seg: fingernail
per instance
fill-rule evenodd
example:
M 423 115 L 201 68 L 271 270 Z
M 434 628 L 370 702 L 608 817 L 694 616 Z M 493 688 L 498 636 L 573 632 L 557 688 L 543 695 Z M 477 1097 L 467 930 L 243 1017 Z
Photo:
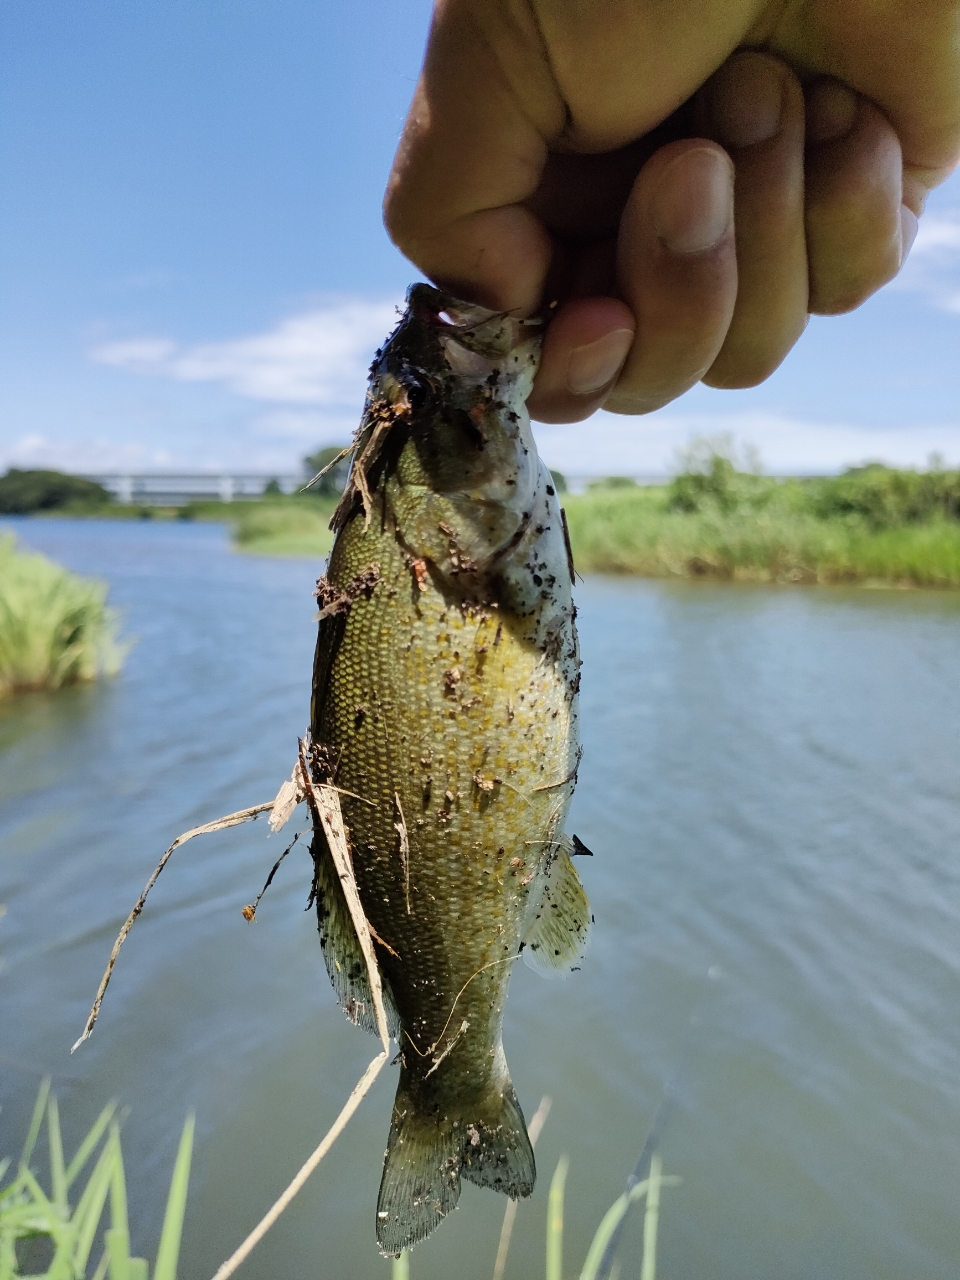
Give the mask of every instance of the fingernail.
M 733 217 L 733 171 L 731 162 L 724 154 L 711 148 L 702 147 L 684 153 L 671 162 L 662 174 L 653 200 L 652 219 L 658 237 L 667 248 L 678 253 L 704 252 L 718 244 L 731 229 Z
M 716 139 L 727 147 L 739 148 L 754 145 L 772 138 L 780 128 L 783 106 L 783 84 L 780 76 L 764 57 L 744 55 L 731 64 L 728 70 L 719 72 L 713 88 L 711 110 Z
M 854 92 L 838 82 L 827 80 L 814 85 L 808 94 L 807 105 L 807 139 L 815 143 L 825 143 L 835 141 L 849 133 L 853 126 L 858 110 L 858 98 Z
M 902 267 L 909 254 L 917 235 L 919 223 L 915 214 L 906 205 L 901 205 L 900 215 L 901 219 L 901 251 L 900 262 Z
M 592 342 L 573 349 L 568 357 L 567 372 L 567 387 L 574 394 L 583 395 L 596 392 L 615 378 L 627 356 L 633 342 L 634 332 L 628 329 L 617 329 Z

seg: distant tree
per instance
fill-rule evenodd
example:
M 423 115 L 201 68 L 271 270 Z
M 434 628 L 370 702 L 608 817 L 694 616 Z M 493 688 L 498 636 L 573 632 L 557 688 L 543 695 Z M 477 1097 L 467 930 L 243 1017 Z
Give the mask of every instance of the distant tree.
M 322 497 L 337 497 L 344 489 L 349 471 L 350 459 L 347 455 L 322 476 L 308 491 Z M 308 480 L 331 464 L 343 450 L 344 446 L 333 445 L 322 448 L 302 459 Z
M 823 479 L 819 483 L 815 505 L 816 513 L 825 518 L 836 516 L 859 516 L 876 528 L 890 528 L 937 518 L 960 520 L 960 471 L 948 471 L 941 466 L 924 472 L 894 469 L 877 461 L 846 469 L 842 475 Z
M 0 514 L 27 514 L 34 511 L 56 509 L 73 503 L 100 505 L 113 502 L 112 495 L 101 485 L 93 481 L 51 470 L 23 470 L 11 468 L 0 479 Z
M 589 489 L 618 489 L 637 488 L 638 486 L 635 480 L 628 476 L 616 475 L 612 475 L 600 479 L 596 481 L 590 482 Z
M 565 475 L 561 471 L 553 470 L 551 473 L 553 484 L 557 493 L 562 494 L 567 492 L 568 486 Z
M 756 510 L 766 505 L 777 490 L 776 482 L 762 476 L 759 456 L 754 448 L 748 445 L 739 451 L 732 434 L 695 437 L 678 455 L 678 472 L 668 488 L 668 508 L 690 513 L 713 510 L 729 513 L 738 510 Z
M 264 487 L 263 496 L 277 496 L 282 494 L 282 490 L 279 481 L 275 478 L 271 478 Z

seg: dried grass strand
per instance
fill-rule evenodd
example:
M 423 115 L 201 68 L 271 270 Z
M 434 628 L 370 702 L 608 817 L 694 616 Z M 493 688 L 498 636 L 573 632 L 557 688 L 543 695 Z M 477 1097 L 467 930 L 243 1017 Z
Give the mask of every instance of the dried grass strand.
M 300 784 L 317 826 L 322 828 L 338 874 L 366 964 L 378 1029 L 383 1049 L 371 1062 L 355 1087 L 331 1128 L 282 1194 L 253 1230 L 215 1274 L 212 1280 L 228 1280 L 289 1205 L 336 1141 L 390 1056 L 390 1043 L 379 968 L 373 948 L 372 934 L 360 900 L 336 787 L 313 783 L 307 762 L 305 743 L 301 740 L 299 747 Z
M 346 457 L 355 451 L 358 442 L 354 441 L 349 445 L 342 449 L 332 461 L 318 471 L 307 483 L 303 485 L 299 492 L 304 493 L 314 485 L 319 480 L 341 462 Z
M 96 1023 L 105 993 L 110 981 L 119 952 L 134 922 L 141 912 L 150 891 L 175 850 L 197 836 L 216 832 L 256 819 L 261 813 L 273 810 L 274 800 L 238 811 L 189 830 L 176 838 L 163 855 L 136 903 L 123 924 L 113 947 L 104 973 L 82 1034 L 71 1048 L 71 1055 L 89 1037 Z

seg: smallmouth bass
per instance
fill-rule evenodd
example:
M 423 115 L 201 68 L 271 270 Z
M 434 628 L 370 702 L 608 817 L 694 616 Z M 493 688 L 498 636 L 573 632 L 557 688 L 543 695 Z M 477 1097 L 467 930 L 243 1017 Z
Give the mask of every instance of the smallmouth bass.
M 535 1178 L 534 1158 L 501 1043 L 503 1012 L 512 967 L 520 953 L 549 971 L 570 967 L 582 953 L 590 911 L 563 830 L 579 764 L 577 709 L 580 663 L 572 598 L 573 567 L 564 521 L 550 474 L 538 458 L 525 405 L 540 354 L 537 326 L 462 303 L 427 285 L 415 285 L 400 323 L 375 359 L 348 485 L 332 522 L 337 532 L 326 576 L 318 581 L 319 627 L 314 669 L 310 761 L 314 781 L 338 787 L 354 872 L 375 945 L 401 1068 L 377 1208 L 377 1238 L 382 1252 L 393 1255 L 425 1238 L 457 1203 L 462 1177 L 515 1198 L 531 1194 Z M 366 967 L 322 830 L 314 835 L 315 893 L 324 958 L 340 1002 L 354 1022 L 375 1029 Z

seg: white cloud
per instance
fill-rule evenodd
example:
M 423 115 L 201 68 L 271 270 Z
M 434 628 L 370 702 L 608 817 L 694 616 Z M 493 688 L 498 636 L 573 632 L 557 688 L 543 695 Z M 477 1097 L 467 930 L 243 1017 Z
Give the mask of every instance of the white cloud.
M 918 233 L 911 251 L 911 257 L 939 254 L 945 251 L 956 251 L 949 256 L 960 257 L 960 213 L 941 215 L 931 213 L 923 216 L 919 222 Z
M 654 477 L 672 472 L 677 454 L 695 436 L 731 433 L 739 444 L 756 446 L 765 470 L 773 474 L 830 473 L 873 459 L 895 465 L 923 467 L 932 452 L 939 452 L 953 465 L 960 465 L 960 423 L 936 425 L 912 425 L 893 428 L 861 427 L 847 424 L 810 422 L 768 413 L 740 414 L 685 414 L 666 410 L 643 417 L 631 418 L 600 412 L 586 423 L 555 426 L 534 424 L 539 449 L 548 465 L 572 476 L 629 475 Z
M 0 469 L 15 467 L 23 469 L 46 468 L 81 473 L 172 469 L 176 464 L 174 455 L 168 448 L 152 448 L 138 442 L 119 442 L 101 437 L 90 437 L 67 440 L 55 440 L 41 433 L 26 433 L 0 449 Z
M 655 477 L 671 474 L 677 454 L 694 436 L 730 433 L 740 446 L 755 445 L 765 470 L 773 474 L 829 473 L 872 459 L 896 465 L 924 467 L 931 453 L 940 452 L 951 466 L 960 466 L 960 423 L 879 428 L 806 421 L 776 414 L 681 413 L 667 409 L 638 419 L 599 412 L 586 423 L 563 425 L 533 424 L 539 449 L 548 465 L 576 478 L 618 474 Z M 239 423 L 235 420 L 165 438 L 162 447 L 121 438 L 90 435 L 62 441 L 39 433 L 25 434 L 0 450 L 0 472 L 8 466 L 46 467 L 82 473 L 110 473 L 164 471 L 288 474 L 299 472 L 301 456 L 318 445 L 348 441 L 356 419 L 331 414 L 282 408 Z
M 371 356 L 397 321 L 394 302 L 345 298 L 330 300 L 312 310 L 290 317 L 264 333 L 238 339 L 184 346 L 168 338 L 149 337 L 101 344 L 89 352 L 93 361 L 134 373 L 192 383 L 218 383 L 241 397 L 273 403 L 360 408 Z
M 336 443 L 343 445 L 351 441 L 359 420 L 359 412 L 342 412 L 323 410 L 290 410 L 281 408 L 259 415 L 248 423 L 247 430 L 253 440 L 269 442 L 267 448 L 283 444 L 299 449 L 316 447 Z

